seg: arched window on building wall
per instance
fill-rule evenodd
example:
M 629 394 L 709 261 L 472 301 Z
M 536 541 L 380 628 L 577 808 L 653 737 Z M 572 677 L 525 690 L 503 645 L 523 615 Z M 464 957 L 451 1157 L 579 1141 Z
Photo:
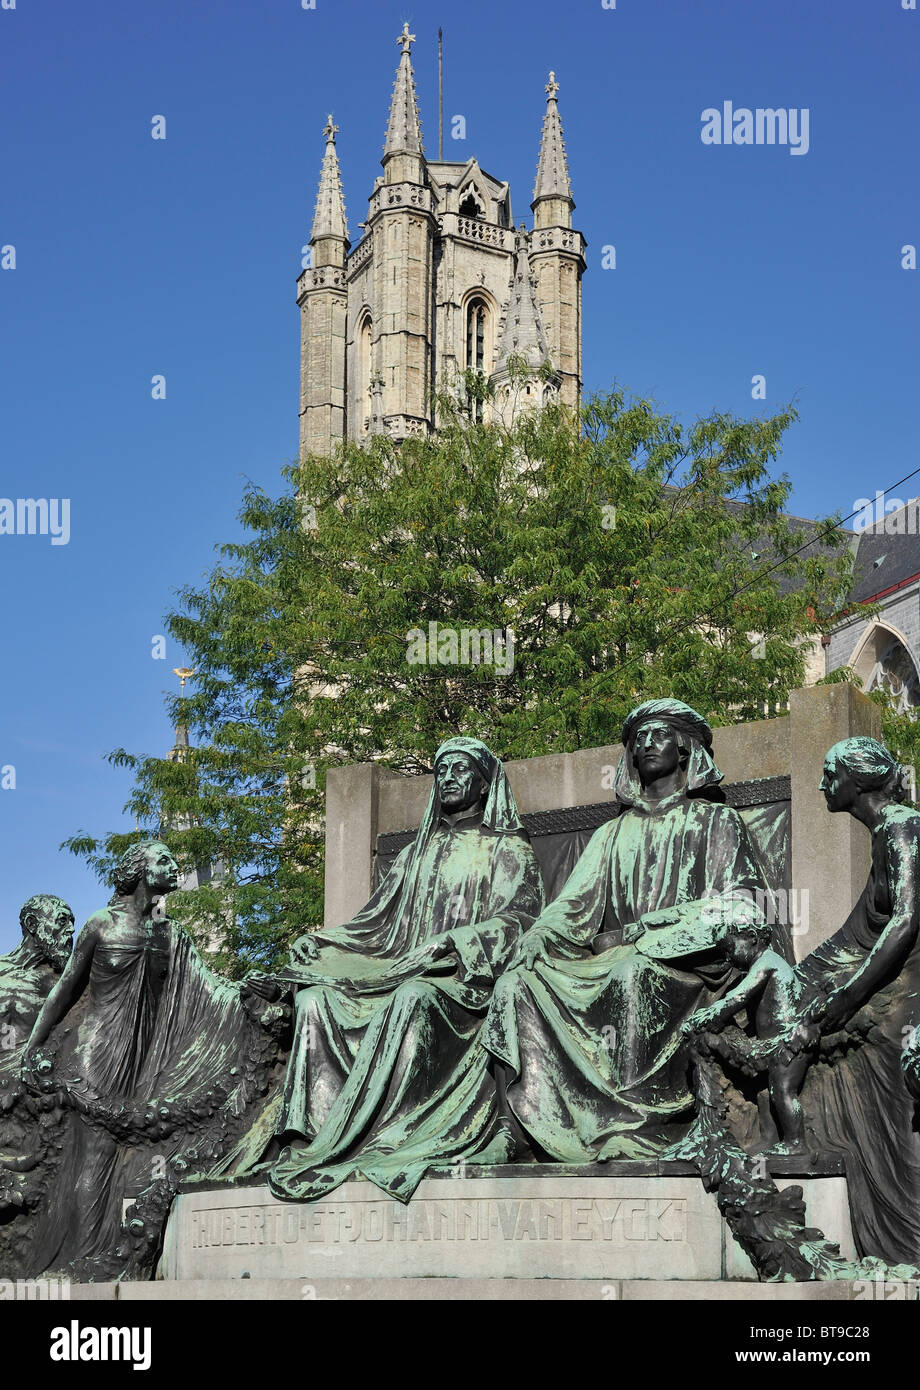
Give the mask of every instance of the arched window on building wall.
M 459 205 L 459 214 L 464 217 L 476 219 L 484 219 L 485 213 L 485 206 L 474 187 L 469 187 Z
M 466 365 L 469 370 L 485 371 L 485 338 L 488 308 L 482 299 L 476 298 L 471 300 L 467 308 Z
M 359 328 L 357 346 L 357 375 L 356 412 L 361 431 L 366 432 L 369 426 L 372 406 L 370 393 L 372 354 L 371 349 L 372 321 L 369 313 L 365 313 Z
M 893 700 L 899 713 L 915 710 L 920 704 L 920 680 L 910 654 L 897 638 L 892 637 L 886 643 L 878 642 L 875 661 L 864 688 L 867 693 L 877 689 L 884 689 Z
M 877 620 L 861 637 L 847 663 L 861 680 L 863 691 L 885 690 L 899 713 L 920 712 L 920 676 L 913 657 L 906 644 L 906 637 L 884 620 Z
M 467 370 L 485 374 L 486 368 L 486 339 L 488 323 L 488 307 L 483 299 L 476 297 L 468 302 L 466 316 L 466 358 L 465 365 Z M 483 415 L 483 401 L 478 397 L 473 403 L 473 413 L 476 421 L 481 422 Z

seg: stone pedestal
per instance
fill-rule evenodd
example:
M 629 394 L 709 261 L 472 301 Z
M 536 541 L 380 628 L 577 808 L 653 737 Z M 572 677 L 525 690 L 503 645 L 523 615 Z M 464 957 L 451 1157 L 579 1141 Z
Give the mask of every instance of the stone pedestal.
M 870 867 L 870 836 L 864 827 L 847 814 L 830 814 L 819 788 L 826 753 L 835 742 L 858 735 L 881 737 L 881 714 L 878 706 L 854 688 L 842 684 L 794 691 L 790 695 L 790 759 L 792 819 L 792 882 L 801 904 L 802 924 L 795 937 L 796 958 L 801 960 L 844 923 L 863 889 Z
M 324 1200 L 301 1204 L 277 1201 L 265 1187 L 214 1186 L 182 1192 L 177 1199 L 168 1224 L 159 1277 L 169 1281 L 258 1280 L 383 1280 L 392 1286 L 405 1279 L 651 1281 L 754 1281 L 754 1273 L 697 1177 L 674 1172 L 654 1173 L 654 1165 L 615 1165 L 621 1172 L 607 1175 L 603 1166 L 588 1170 L 515 1167 L 476 1176 L 426 1178 L 409 1204 L 399 1203 L 365 1181 L 349 1181 Z M 847 1255 L 853 1253 L 843 1176 L 779 1179 L 780 1185 L 799 1180 L 804 1188 L 808 1223 L 820 1225 Z M 624 1173 L 631 1166 L 645 1171 Z
M 72 1285 L 68 1297 L 75 1302 L 133 1302 L 296 1301 L 411 1301 L 571 1301 L 638 1302 L 646 1304 L 650 1301 L 771 1303 L 778 1302 L 832 1302 L 853 1304 L 857 1310 L 877 1301 L 917 1301 L 919 1285 L 865 1281 L 759 1283 L 743 1281 L 548 1279 L 351 1279 L 258 1279 L 244 1277 L 204 1280 L 175 1280 Z

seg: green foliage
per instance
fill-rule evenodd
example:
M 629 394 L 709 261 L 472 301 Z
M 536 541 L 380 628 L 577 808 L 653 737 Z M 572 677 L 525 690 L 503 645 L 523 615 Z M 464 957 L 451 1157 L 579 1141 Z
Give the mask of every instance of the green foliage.
M 794 410 L 759 421 L 718 414 L 689 426 L 616 389 L 589 402 L 579 422 L 558 405 L 510 426 L 478 424 L 446 394 L 438 399 L 440 431 L 435 439 L 409 438 L 399 447 L 381 435 L 286 470 L 287 489 L 277 498 L 248 486 L 241 514 L 249 539 L 225 547 L 204 588 L 185 587 L 166 626 L 197 671 L 192 695 L 173 701 L 173 716 L 190 727 L 196 747 L 180 761 L 111 755 L 137 775 L 128 809 L 144 828 L 159 828 L 185 866 L 219 860 L 231 870 L 223 887 L 200 889 L 187 906 L 200 936 L 220 935 L 224 967 L 272 964 L 300 932 L 321 921 L 323 787 L 329 766 L 375 759 L 406 774 L 428 771 L 438 742 L 456 732 L 478 736 L 508 759 L 617 742 L 623 717 L 640 699 L 668 694 L 688 702 L 718 724 L 759 717 L 804 679 L 802 638 L 827 629 L 846 592 L 850 561 L 832 524 L 824 545 L 796 555 L 805 538 L 782 514 L 790 483 L 770 473 Z M 444 628 L 514 632 L 513 669 L 507 675 L 486 664 L 411 664 L 409 633 Z M 102 874 L 135 834 L 67 842 Z M 313 766 L 317 787 L 304 786 L 303 768 Z
M 879 687 L 867 693 L 869 698 L 881 708 L 882 742 L 892 751 L 902 764 L 913 766 L 917 779 L 920 784 L 920 722 L 914 709 L 903 711 L 898 708 L 897 700 L 887 688 Z M 848 683 L 862 690 L 863 682 L 851 667 L 841 667 L 826 675 L 818 684 Z M 865 606 L 866 617 L 870 617 L 878 611 L 878 604 Z
M 882 707 L 882 740 L 891 750 L 902 764 L 913 766 L 916 778 L 920 783 L 920 723 L 917 719 L 916 712 L 899 712 L 892 697 L 887 691 L 879 689 L 871 692 L 869 697 Z

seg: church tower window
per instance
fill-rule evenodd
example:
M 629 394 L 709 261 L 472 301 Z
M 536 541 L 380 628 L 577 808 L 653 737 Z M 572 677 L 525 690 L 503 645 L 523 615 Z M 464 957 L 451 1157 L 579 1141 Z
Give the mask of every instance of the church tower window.
M 485 355 L 486 331 L 488 308 L 481 298 L 473 298 L 467 308 L 466 343 L 466 370 L 485 374 Z M 477 397 L 473 403 L 473 416 L 477 423 L 483 420 L 483 406 L 482 399 Z
M 487 308 L 482 299 L 475 299 L 470 302 L 467 312 L 467 368 L 471 370 L 485 371 L 485 335 Z
M 371 353 L 372 321 L 369 314 L 365 314 L 359 330 L 358 341 L 357 404 L 358 419 L 362 422 L 363 430 L 367 430 L 371 413 L 370 387 L 371 383 Z
M 459 214 L 464 217 L 475 219 L 484 219 L 485 215 L 484 205 L 474 189 L 470 188 L 460 203 L 459 208 Z

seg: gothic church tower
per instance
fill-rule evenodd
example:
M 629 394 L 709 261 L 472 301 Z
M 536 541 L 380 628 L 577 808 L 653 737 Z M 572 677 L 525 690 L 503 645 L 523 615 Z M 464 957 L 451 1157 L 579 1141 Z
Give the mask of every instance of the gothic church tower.
M 558 84 L 550 73 L 533 202 L 534 229 L 514 228 L 509 187 L 484 171 L 474 157 L 463 163 L 425 158 L 411 56 L 413 37 L 406 23 L 398 41 L 401 53 L 392 96 L 382 161 L 383 175 L 376 180 L 362 239 L 351 251 L 332 117 L 324 130 L 326 142 L 311 238 L 312 263 L 297 282 L 301 316 L 300 452 L 330 453 L 343 436 L 358 442 L 383 431 L 396 440 L 435 430 L 432 393 L 470 367 L 492 379 L 503 418 L 556 397 L 576 407 L 581 393 L 581 279 L 585 266 L 585 240 L 572 226 L 573 202 L 557 101 Z M 512 383 L 507 360 L 514 354 L 536 369 L 549 362 L 553 375 L 525 387 L 526 399 Z

